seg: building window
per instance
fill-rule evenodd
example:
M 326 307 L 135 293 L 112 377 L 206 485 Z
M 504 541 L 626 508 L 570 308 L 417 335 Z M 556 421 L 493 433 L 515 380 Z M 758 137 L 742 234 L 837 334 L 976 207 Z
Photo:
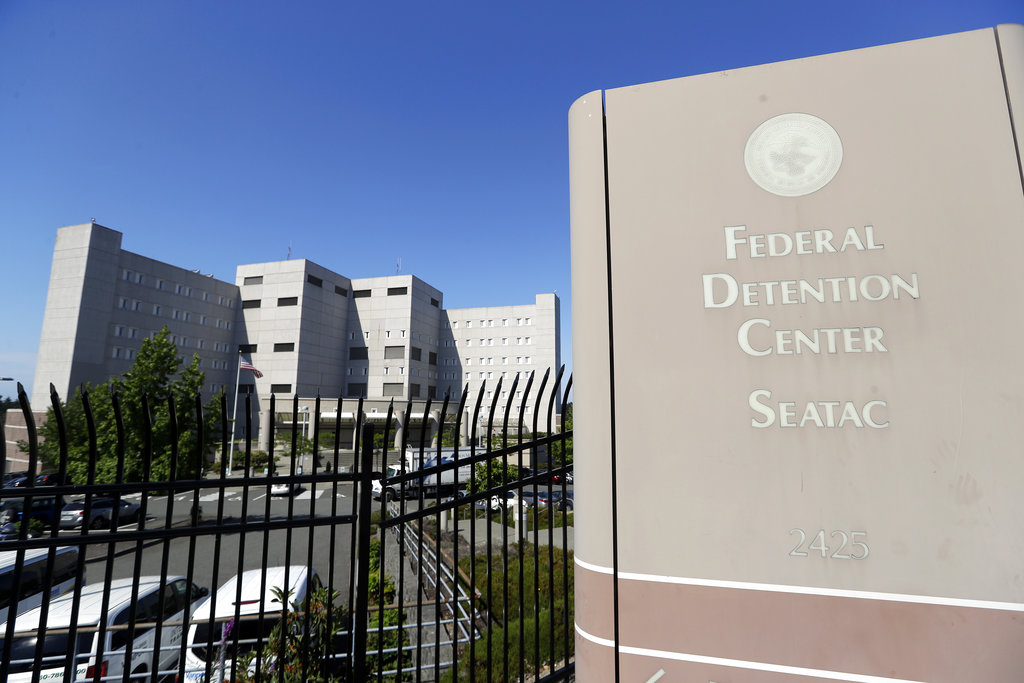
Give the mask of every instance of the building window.
M 401 332 L 400 336 L 402 337 L 400 338 L 406 338 L 406 330 L 402 329 L 404 330 L 399 331 Z
M 411 360 L 420 361 L 421 359 L 421 354 L 422 352 L 420 347 L 410 346 L 410 356 Z
M 205 348 L 205 340 L 200 339 L 198 342 L 197 347 L 201 350 Z
M 180 311 L 176 309 L 175 309 L 172 316 L 174 320 L 180 320 L 182 316 Z
M 410 398 L 420 398 L 420 384 L 410 384 Z
M 353 298 L 369 298 L 371 295 L 371 290 L 367 289 L 362 290 L 353 290 Z
M 466 324 L 467 329 L 472 327 L 472 321 L 468 321 L 467 319 Z
M 437 352 L 429 352 L 428 357 L 428 364 L 432 366 L 437 366 Z
M 384 359 L 405 359 L 405 346 L 384 346 Z
M 471 339 L 467 339 L 466 341 L 465 339 L 466 345 L 467 346 L 472 346 L 472 341 Z
M 400 366 L 399 369 L 399 373 L 400 375 L 404 375 L 405 374 L 405 370 L 404 366 Z
M 271 384 L 270 389 L 271 393 L 283 393 L 287 394 L 292 392 L 292 384 Z
M 125 328 L 122 326 L 115 326 L 115 333 L 114 331 L 115 336 L 120 337 L 125 336 L 124 334 Z
M 293 352 L 295 349 L 295 343 L 275 343 L 273 348 L 274 352 Z
M 312 285 L 316 287 L 322 287 L 323 283 L 322 279 L 311 274 L 307 274 L 307 282 Z
M 354 398 L 367 397 L 367 383 L 348 383 L 347 388 L 347 396 Z
M 386 339 L 390 339 L 391 335 L 391 331 L 389 330 L 385 330 L 385 337 Z
M 404 384 L 399 382 L 400 383 L 384 383 L 382 394 L 385 397 L 399 397 L 403 395 Z
M 407 287 L 389 287 L 387 290 L 387 295 L 392 296 L 407 295 Z
M 243 344 L 239 346 L 239 353 L 255 353 L 257 350 L 257 344 Z
M 261 300 L 258 299 L 254 300 L 242 300 L 242 308 L 245 309 L 261 308 Z
M 502 322 L 502 326 L 508 326 L 509 322 L 508 319 L 503 319 Z
M 458 329 L 458 321 L 455 321 L 451 322 L 451 327 L 454 329 Z
M 470 380 L 472 375 L 471 372 L 465 372 L 465 378 L 466 380 Z
M 465 365 L 471 365 L 471 359 L 467 357 L 467 358 L 463 359 L 465 360 Z
M 439 308 L 439 300 L 435 298 L 431 298 L 430 302 L 433 307 L 438 308 Z
M 508 338 L 502 338 L 502 345 L 508 345 Z
M 368 347 L 362 346 L 356 346 L 354 347 L 350 347 L 349 352 L 349 360 L 368 360 Z
M 250 276 L 244 277 L 243 281 L 243 285 L 258 285 L 263 283 L 263 275 L 257 276 Z
M 507 365 L 508 363 L 508 357 L 502 357 L 502 363 L 503 365 Z
M 139 312 L 137 311 L 141 311 L 142 303 L 141 301 L 137 300 L 136 299 L 133 303 L 133 310 Z
M 531 318 L 527 317 L 526 319 L 525 317 L 525 324 L 527 325 L 531 325 Z
M 384 369 L 384 373 L 385 375 L 389 375 L 390 373 L 390 367 L 385 366 Z
M 120 359 L 122 356 L 122 348 L 118 347 L 113 347 L 112 350 L 112 358 L 116 359 Z
M 164 282 L 161 278 L 157 280 L 156 288 L 159 290 L 163 290 L 164 288 Z
M 531 342 L 531 338 L 529 337 L 525 337 L 524 340 L 525 344 L 530 344 Z
M 153 312 L 154 315 L 159 316 L 161 315 L 161 306 L 157 305 L 154 305 Z
M 298 301 L 298 297 L 282 297 L 277 299 L 277 306 L 296 306 Z
M 334 289 L 335 293 L 344 297 L 347 297 L 348 291 L 347 289 L 337 285 L 335 285 Z

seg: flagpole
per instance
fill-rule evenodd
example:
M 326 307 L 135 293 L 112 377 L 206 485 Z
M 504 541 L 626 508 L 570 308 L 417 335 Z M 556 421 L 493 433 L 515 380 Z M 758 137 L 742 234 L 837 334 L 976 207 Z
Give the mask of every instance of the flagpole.
M 234 394 L 234 401 L 232 417 L 232 422 L 231 439 L 229 447 L 229 456 L 228 471 L 225 476 L 229 476 L 233 468 L 233 452 L 235 440 L 235 430 L 237 422 L 238 394 L 240 383 L 241 356 L 242 352 L 240 347 L 238 353 L 238 357 L 236 360 L 236 382 Z

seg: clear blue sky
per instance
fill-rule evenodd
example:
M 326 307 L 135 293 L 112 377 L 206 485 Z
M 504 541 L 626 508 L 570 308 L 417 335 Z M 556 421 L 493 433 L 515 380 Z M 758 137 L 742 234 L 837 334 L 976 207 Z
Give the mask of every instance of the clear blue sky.
M 529 303 L 537 292 L 557 291 L 562 301 L 563 359 L 572 363 L 566 113 L 575 98 L 590 91 L 1024 21 L 1023 0 L 807 2 L 756 1 L 615 3 L 563 1 L 483 2 L 196 1 L 52 2 L 0 0 L 0 233 L 4 245 L 0 333 L 0 376 L 13 376 L 31 388 L 56 228 L 95 220 L 124 233 L 124 249 L 233 281 L 236 264 L 306 257 L 351 278 L 394 273 L 396 264 L 444 291 L 448 308 Z M 0 382 L 0 394 L 13 394 L 14 385 Z

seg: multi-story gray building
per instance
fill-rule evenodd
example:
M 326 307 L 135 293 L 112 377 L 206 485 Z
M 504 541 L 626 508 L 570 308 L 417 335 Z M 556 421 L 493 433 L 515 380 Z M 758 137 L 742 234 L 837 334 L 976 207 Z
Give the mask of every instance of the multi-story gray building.
M 48 407 L 50 383 L 66 398 L 83 382 L 99 383 L 128 369 L 143 340 L 167 326 L 182 356 L 198 355 L 207 380 L 203 393 L 234 392 L 236 377 L 240 378 L 240 395 L 253 394 L 259 411 L 266 415 L 270 395 L 290 401 L 295 394 L 305 399 L 318 395 L 401 403 L 450 396 L 455 403 L 467 386 L 471 401 L 484 386 L 484 406 L 497 402 L 500 414 L 509 400 L 512 378 L 534 372 L 555 371 L 560 364 L 559 303 L 556 294 L 539 294 L 533 304 L 444 310 L 442 292 L 412 275 L 350 279 L 305 259 L 238 265 L 234 284 L 120 249 L 122 233 L 91 223 L 58 229 L 32 398 L 37 411 Z M 263 373 L 262 379 L 237 368 L 241 355 Z M 504 378 L 502 393 L 494 395 L 498 377 Z

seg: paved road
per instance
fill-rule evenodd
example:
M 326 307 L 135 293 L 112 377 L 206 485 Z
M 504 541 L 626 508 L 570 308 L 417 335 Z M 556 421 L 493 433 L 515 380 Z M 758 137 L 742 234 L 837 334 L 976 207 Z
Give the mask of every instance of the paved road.
M 165 556 L 168 575 L 188 575 L 190 564 L 196 582 L 211 589 L 222 584 L 239 571 L 290 562 L 304 564 L 311 558 L 314 567 L 326 583 L 332 570 L 334 585 L 347 588 L 351 562 L 351 525 L 345 524 L 310 527 L 310 519 L 330 517 L 333 502 L 337 502 L 337 514 L 349 514 L 352 504 L 351 485 L 343 485 L 335 492 L 322 486 L 315 493 L 307 488 L 288 496 L 268 496 L 265 487 L 233 488 L 225 490 L 221 520 L 228 524 L 242 524 L 242 531 L 216 533 L 220 492 L 208 491 L 199 498 L 204 518 L 194 539 L 184 536 L 167 540 L 132 541 L 132 533 L 137 524 L 124 525 L 118 532 L 126 540 L 113 544 L 100 543 L 89 546 L 87 553 L 87 584 L 106 580 L 109 563 L 111 578 L 131 577 L 138 570 L 144 575 L 160 575 Z M 148 498 L 145 529 L 164 528 L 167 523 L 168 497 L 158 496 Z M 175 495 L 171 511 L 171 526 L 182 531 L 187 528 L 193 493 Z M 292 519 L 291 529 L 264 531 L 252 526 L 266 520 L 283 522 Z M 80 535 L 81 530 L 61 531 L 61 536 Z M 138 502 L 142 496 L 132 495 L 124 498 Z

